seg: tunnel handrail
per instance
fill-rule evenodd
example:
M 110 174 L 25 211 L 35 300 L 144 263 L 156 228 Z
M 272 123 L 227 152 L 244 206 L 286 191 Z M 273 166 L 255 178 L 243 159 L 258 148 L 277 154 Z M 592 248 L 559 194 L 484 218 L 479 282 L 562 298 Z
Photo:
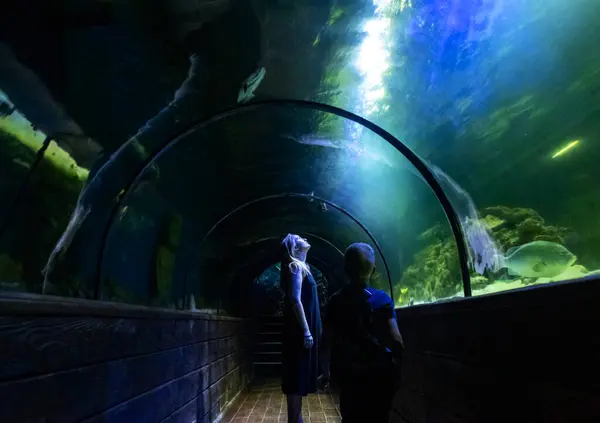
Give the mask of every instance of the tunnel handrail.
M 261 202 L 276 199 L 289 197 L 308 198 L 322 202 L 340 211 L 356 223 L 369 238 L 373 243 L 382 259 L 388 280 L 390 291 L 390 295 L 393 301 L 393 284 L 387 261 L 380 246 L 373 235 L 365 225 L 351 213 L 342 207 L 332 202 L 321 197 L 310 194 L 288 192 L 286 193 L 274 194 L 261 197 L 247 202 L 237 207 L 218 220 L 201 239 L 191 256 L 187 266 L 186 275 L 184 282 L 184 288 L 183 292 L 187 295 L 188 276 L 194 261 L 199 253 L 204 242 L 218 227 L 222 223 L 232 216 L 245 208 Z
M 144 171 L 153 161 L 180 141 L 195 131 L 211 124 L 242 112 L 246 112 L 258 109 L 264 106 L 276 106 L 306 108 L 332 114 L 350 120 L 363 126 L 382 138 L 409 160 L 425 180 L 438 200 L 449 222 L 456 243 L 465 298 L 471 296 L 470 278 L 467 248 L 465 238 L 458 216 L 445 192 L 424 160 L 423 160 L 407 146 L 385 130 L 374 123 L 349 111 L 333 106 L 308 100 L 288 99 L 269 99 L 234 106 L 217 113 L 208 118 L 203 118 L 182 131 L 178 135 L 169 138 L 148 154 L 134 175 L 123 187 L 123 195 L 118 197 L 111 210 L 100 242 L 95 285 L 95 296 L 97 300 L 101 297 L 102 268 L 109 234 L 121 205 L 128 197 L 143 175 Z M 124 146 L 136 141 L 132 138 L 118 151 L 123 151 Z

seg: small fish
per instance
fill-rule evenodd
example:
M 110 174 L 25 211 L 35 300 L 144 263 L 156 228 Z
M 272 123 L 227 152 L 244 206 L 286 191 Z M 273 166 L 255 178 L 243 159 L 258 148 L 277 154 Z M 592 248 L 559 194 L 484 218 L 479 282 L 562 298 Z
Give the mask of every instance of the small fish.
M 325 202 L 321 202 L 320 205 L 320 207 L 321 211 L 325 212 L 329 210 L 328 209 L 327 206 Z
M 394 167 L 393 163 L 384 155 L 376 153 L 366 148 L 356 141 L 351 141 L 340 138 L 336 138 L 324 136 L 305 135 L 299 136 L 287 135 L 282 136 L 300 144 L 325 147 L 346 150 L 355 159 L 366 158 L 383 163 L 390 167 Z
M 238 94 L 237 103 L 244 103 L 250 100 L 254 97 L 254 92 L 258 87 L 260 85 L 266 74 L 266 70 L 264 67 L 260 67 L 254 72 L 243 82 Z
M 343 140 L 336 140 L 332 138 L 326 136 L 304 135 L 299 136 L 287 135 L 283 135 L 283 137 L 291 140 L 300 144 L 319 146 L 340 149 L 344 149 L 344 143 L 349 143 Z
M 507 251 L 505 257 L 500 257 L 501 267 L 507 268 L 509 275 L 534 278 L 547 277 L 553 277 L 562 273 L 576 261 L 578 258 L 562 245 L 553 242 L 543 241 L 535 241 L 523 245 L 511 248 Z

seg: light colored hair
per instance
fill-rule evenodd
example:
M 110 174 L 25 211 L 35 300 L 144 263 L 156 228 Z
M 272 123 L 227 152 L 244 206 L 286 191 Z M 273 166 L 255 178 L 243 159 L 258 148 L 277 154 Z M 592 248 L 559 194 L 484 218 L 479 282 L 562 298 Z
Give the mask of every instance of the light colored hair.
M 295 274 L 300 271 L 303 276 L 311 273 L 308 264 L 301 260 L 296 257 L 297 253 L 299 249 L 297 244 L 299 236 L 294 234 L 289 234 L 282 240 L 282 245 L 284 249 L 284 257 L 282 260 L 282 267 L 287 262 L 289 262 L 288 265 L 290 271 Z

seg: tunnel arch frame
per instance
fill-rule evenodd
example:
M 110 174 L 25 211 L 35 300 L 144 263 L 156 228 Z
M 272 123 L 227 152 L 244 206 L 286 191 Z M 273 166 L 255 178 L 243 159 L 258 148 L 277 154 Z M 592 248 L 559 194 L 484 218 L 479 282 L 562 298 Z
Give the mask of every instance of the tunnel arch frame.
M 226 222 L 229 218 L 248 207 L 266 201 L 276 199 L 292 197 L 293 198 L 310 198 L 324 203 L 343 213 L 361 228 L 361 229 L 373 243 L 375 247 L 382 259 L 389 285 L 390 295 L 393 301 L 393 284 L 388 264 L 382 249 L 374 236 L 362 222 L 351 213 L 344 208 L 331 201 L 318 196 L 308 194 L 291 192 L 274 194 L 261 197 L 248 201 L 232 210 L 216 222 L 204 235 L 199 241 L 188 262 L 184 284 L 184 292 L 187 296 L 188 278 L 189 273 L 194 261 L 199 253 L 204 242 L 222 223 Z M 326 242 L 332 246 L 343 255 L 345 255 L 335 245 L 319 236 L 316 237 Z
M 326 280 L 329 287 L 332 281 L 337 281 L 338 279 L 334 278 L 330 280 L 330 276 L 333 276 L 334 270 L 331 266 L 328 265 L 326 261 L 314 255 L 310 256 L 312 257 L 307 257 L 307 263 L 311 266 L 316 268 L 323 276 Z M 256 283 L 256 279 L 262 275 L 267 269 L 279 263 L 279 260 L 269 260 L 267 265 L 261 270 L 255 274 L 250 284 Z M 221 314 L 220 313 L 222 309 L 223 299 L 219 299 L 217 314 Z M 184 301 L 184 307 L 189 307 L 189 305 L 186 301 L 188 302 L 189 294 Z M 268 239 L 281 239 L 278 237 L 268 237 Z M 330 293 L 329 297 L 332 297 Z
M 305 234 L 311 237 L 313 237 L 320 240 L 334 248 L 342 257 L 344 254 L 340 249 L 331 242 L 324 238 L 311 232 L 302 232 Z M 255 241 L 259 241 L 277 239 L 281 235 L 276 235 L 278 236 L 271 236 L 259 239 Z
M 94 299 L 101 299 L 102 287 L 102 270 L 108 238 L 119 210 L 134 188 L 139 182 L 148 166 L 180 141 L 197 130 L 209 125 L 240 113 L 253 111 L 265 106 L 294 107 L 315 110 L 334 115 L 354 122 L 366 128 L 386 141 L 408 160 L 418 171 L 433 192 L 441 206 L 449 223 L 456 242 L 464 294 L 465 298 L 471 296 L 471 289 L 469 267 L 469 259 L 465 237 L 458 216 L 445 192 L 424 160 L 403 143 L 384 129 L 367 119 L 341 108 L 309 100 L 287 99 L 269 99 L 234 106 L 203 118 L 190 125 L 187 129 L 181 131 L 176 135 L 167 139 L 151 151 L 133 175 L 122 187 L 123 195 L 118 196 L 111 209 L 100 241 L 94 290 Z M 127 145 L 136 141 L 132 137 L 118 150 L 123 152 Z
M 326 278 L 329 281 L 338 281 L 340 280 L 334 277 L 335 272 L 335 268 L 328 264 L 328 262 L 318 254 L 310 254 L 306 261 L 312 266 L 315 266 Z M 344 253 L 331 242 L 324 238 L 311 232 L 303 232 L 303 234 L 310 238 L 323 242 L 326 246 L 331 247 L 326 251 L 330 251 L 335 254 L 337 253 L 343 262 Z M 280 259 L 267 259 L 263 261 L 264 266 L 258 267 L 262 270 L 255 272 L 257 277 L 270 267 L 280 262 Z M 182 306 L 183 309 L 191 309 L 190 298 L 194 292 L 183 290 L 184 296 Z M 276 240 L 280 241 L 284 236 L 281 232 L 276 235 L 261 238 L 255 241 L 258 242 L 272 242 Z M 218 309 L 220 310 L 223 303 L 223 298 L 219 298 Z M 190 265 L 194 262 L 193 258 L 189 261 Z M 228 285 L 225 290 L 229 289 Z M 187 285 L 187 280 L 185 282 Z

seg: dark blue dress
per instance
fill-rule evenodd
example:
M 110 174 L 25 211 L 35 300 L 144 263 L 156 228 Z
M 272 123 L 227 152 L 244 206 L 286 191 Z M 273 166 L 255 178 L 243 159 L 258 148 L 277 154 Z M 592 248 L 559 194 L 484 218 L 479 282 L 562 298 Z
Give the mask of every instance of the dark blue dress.
M 317 288 L 316 282 L 311 274 L 306 275 L 303 279 L 301 291 L 301 300 L 309 328 L 315 342 L 311 349 L 304 349 L 304 335 L 302 327 L 293 310 L 287 294 L 291 283 L 291 272 L 283 270 L 281 274 L 281 286 L 285 293 L 284 320 L 284 328 L 282 366 L 282 390 L 284 394 L 305 396 L 317 391 L 318 363 L 319 340 L 322 330 Z

